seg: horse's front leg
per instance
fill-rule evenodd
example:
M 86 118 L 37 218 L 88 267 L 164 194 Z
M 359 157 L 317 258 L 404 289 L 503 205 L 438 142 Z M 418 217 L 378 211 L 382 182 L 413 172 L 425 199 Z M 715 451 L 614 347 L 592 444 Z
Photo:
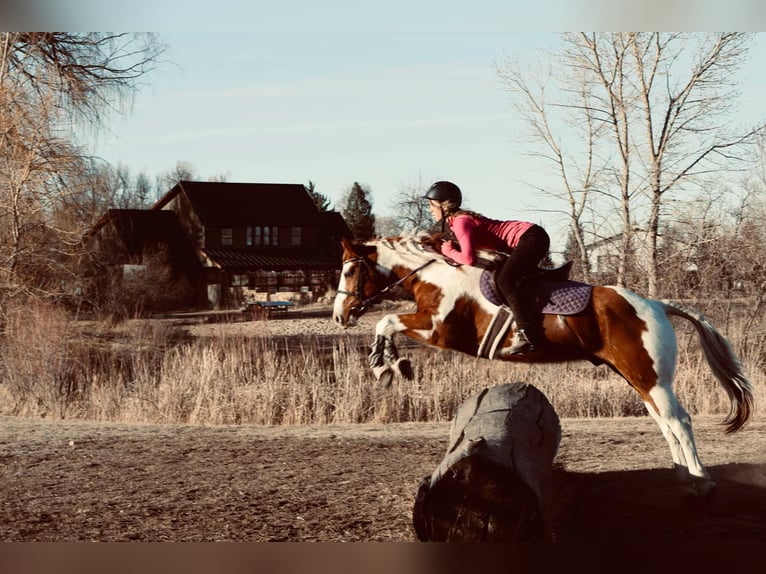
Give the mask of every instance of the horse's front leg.
M 409 359 L 399 357 L 398 350 L 394 342 L 393 336 L 385 340 L 384 349 L 384 359 L 387 364 L 393 367 L 394 372 L 398 374 L 407 380 L 412 380 L 414 377 L 412 366 Z
M 386 355 L 385 350 L 387 338 L 382 335 L 376 334 L 374 339 L 370 347 L 370 352 L 368 358 L 368 363 L 376 378 L 386 389 L 391 385 L 393 377 L 393 371 L 386 362 Z M 393 339 L 388 339 L 391 343 L 393 346 Z
M 375 337 L 370 349 L 369 364 L 378 382 L 385 388 L 389 388 L 393 380 L 394 374 L 398 374 L 408 380 L 413 380 L 413 370 L 409 360 L 400 358 L 394 340 L 394 334 L 411 329 L 419 329 L 431 327 L 432 322 L 431 315 L 422 313 L 402 315 L 386 315 L 376 324 Z

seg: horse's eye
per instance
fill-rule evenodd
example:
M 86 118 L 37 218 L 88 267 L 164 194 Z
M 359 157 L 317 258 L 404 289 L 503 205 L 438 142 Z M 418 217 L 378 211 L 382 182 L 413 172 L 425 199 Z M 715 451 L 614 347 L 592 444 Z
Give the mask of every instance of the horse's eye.
M 347 278 L 351 278 L 354 274 L 354 270 L 352 269 L 350 270 L 346 270 L 348 271 L 344 272 L 344 277 Z

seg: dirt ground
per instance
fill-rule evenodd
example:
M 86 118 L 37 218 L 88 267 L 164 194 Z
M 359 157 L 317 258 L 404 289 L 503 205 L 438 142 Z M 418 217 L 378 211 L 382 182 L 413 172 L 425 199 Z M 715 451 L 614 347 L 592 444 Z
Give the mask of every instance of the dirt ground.
M 449 436 L 449 423 L 283 427 L 209 427 L 61 421 L 0 417 L 0 541 L 200 541 L 415 541 L 411 514 L 420 480 L 431 474 L 444 456 Z M 607 542 L 766 542 L 766 421 L 757 419 L 737 434 L 724 435 L 719 417 L 694 417 L 694 428 L 700 454 L 719 489 L 709 504 L 687 498 L 675 479 L 666 443 L 651 418 L 563 419 L 549 522 L 555 543 Z M 322 310 L 295 315 L 291 319 L 209 326 L 189 319 L 189 330 L 201 336 L 213 329 L 250 329 L 262 335 L 284 334 L 288 329 L 325 329 L 330 336 L 336 327 Z
M 448 424 L 398 424 L 268 428 L 170 426 L 38 420 L 2 417 L 0 423 L 0 540 L 13 541 L 413 541 L 412 510 L 419 482 L 433 471 L 445 453 L 449 431 Z M 563 435 L 556 463 L 558 468 L 551 526 L 556 542 L 657 541 L 661 542 L 766 541 L 766 423 L 755 421 L 737 435 L 723 435 L 715 417 L 694 419 L 701 456 L 719 487 L 711 504 L 695 503 L 685 498 L 669 468 L 669 451 L 650 418 L 562 420 Z

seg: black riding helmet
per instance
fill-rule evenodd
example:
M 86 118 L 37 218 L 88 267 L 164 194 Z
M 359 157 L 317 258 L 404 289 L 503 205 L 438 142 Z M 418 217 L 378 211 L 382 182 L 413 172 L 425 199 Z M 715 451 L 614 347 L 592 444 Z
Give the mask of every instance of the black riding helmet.
M 462 194 L 458 186 L 453 183 L 446 181 L 437 181 L 430 186 L 424 198 L 441 202 L 450 201 L 455 209 L 459 208 L 462 202 Z

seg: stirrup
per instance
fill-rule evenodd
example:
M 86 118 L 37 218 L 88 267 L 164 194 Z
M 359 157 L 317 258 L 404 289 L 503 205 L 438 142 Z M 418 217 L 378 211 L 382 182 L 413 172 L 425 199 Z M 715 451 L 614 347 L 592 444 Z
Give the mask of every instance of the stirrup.
M 518 330 L 514 335 L 511 346 L 508 351 L 509 354 L 517 354 L 528 353 L 534 351 L 534 347 L 527 337 L 525 332 L 522 330 Z

